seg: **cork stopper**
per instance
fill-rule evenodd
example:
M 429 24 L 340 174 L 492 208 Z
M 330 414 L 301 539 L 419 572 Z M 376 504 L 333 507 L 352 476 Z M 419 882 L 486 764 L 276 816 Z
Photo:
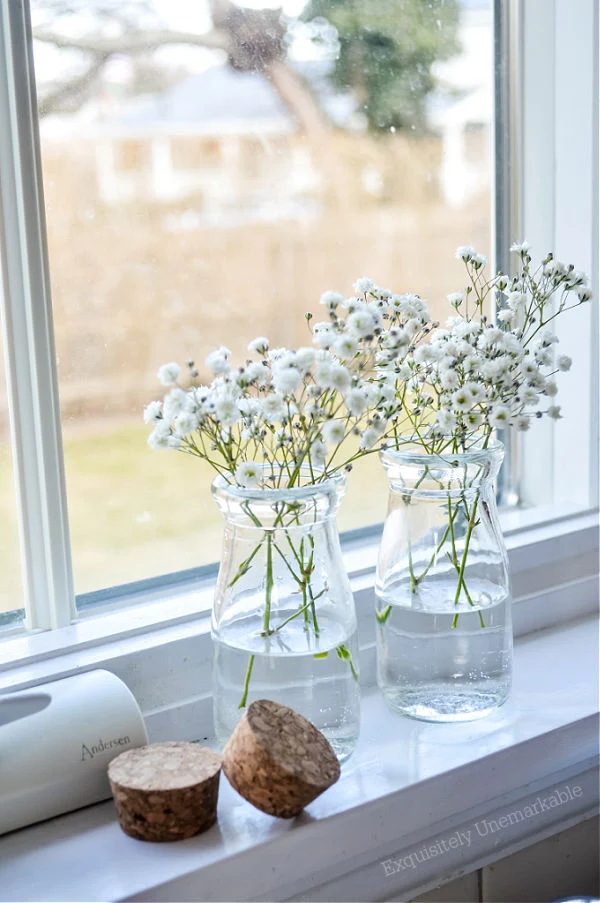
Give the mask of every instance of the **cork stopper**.
M 108 768 L 108 775 L 121 828 L 128 835 L 139 840 L 162 842 L 184 839 L 205 831 L 216 822 L 218 793 L 221 759 L 217 752 L 190 742 L 164 742 L 126 751 L 111 761 Z
M 258 700 L 251 704 L 230 738 L 223 753 L 223 771 L 234 788 L 250 803 L 265 813 L 282 818 L 294 818 L 311 802 L 336 782 L 340 775 L 340 765 L 332 748 L 321 732 L 305 718 L 289 708 L 269 700 Z

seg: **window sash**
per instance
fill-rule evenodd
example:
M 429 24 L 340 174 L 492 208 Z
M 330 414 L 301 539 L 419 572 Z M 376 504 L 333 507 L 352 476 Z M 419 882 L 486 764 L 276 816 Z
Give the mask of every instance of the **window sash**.
M 25 602 L 25 626 L 30 629 L 58 628 L 69 624 L 75 610 L 54 341 L 36 95 L 33 65 L 29 4 L 24 0 L 0 4 L 0 257 L 2 265 L 4 313 L 3 322 L 9 411 L 16 487 Z
M 3 279 L 5 300 L 4 333 L 8 371 L 8 388 L 23 560 L 27 629 L 66 627 L 76 615 L 72 572 L 54 346 L 29 8 L 28 0 L 0 5 L 0 121 L 10 127 L 0 129 L 0 252 L 4 262 Z M 590 187 L 588 176 L 597 142 L 597 120 L 587 117 L 575 143 L 571 130 L 562 125 L 569 121 L 572 90 L 580 89 L 583 109 L 597 109 L 597 81 L 590 77 L 598 61 L 597 28 L 598 11 L 594 0 L 569 0 L 568 11 L 563 0 L 494 0 L 497 49 L 504 63 L 497 76 L 496 102 L 502 104 L 496 124 L 497 197 L 495 242 L 497 267 L 507 268 L 506 251 L 510 238 L 528 237 L 536 249 L 556 246 L 557 252 L 586 265 L 597 287 L 597 181 Z M 568 439 L 572 445 L 573 423 L 559 424 L 560 432 L 529 437 L 523 450 L 520 437 L 513 443 L 503 498 L 515 497 L 515 465 L 522 463 L 522 491 L 527 502 L 548 501 L 545 491 L 555 478 L 563 481 L 557 497 L 568 500 L 573 478 L 577 478 L 576 500 L 584 507 L 594 503 L 597 486 L 597 452 L 592 439 L 597 433 L 597 415 L 593 408 L 594 397 L 585 396 L 589 418 L 578 423 L 577 464 L 563 480 L 559 465 Z M 82 601 L 118 604 L 121 586 L 86 595 Z M 572 320 L 578 334 L 588 327 L 593 334 L 594 310 L 591 305 Z M 577 384 L 592 385 L 593 347 L 582 362 L 588 381 L 577 364 Z M 569 168 L 576 164 L 580 177 L 574 190 L 568 190 Z M 161 581 L 163 589 L 187 577 L 183 574 L 167 576 Z M 554 50 L 563 41 L 572 42 L 573 53 Z M 553 103 L 539 103 L 547 90 L 552 92 Z M 577 157 L 570 153 L 570 145 L 577 145 Z M 151 585 L 141 591 L 152 595 Z M 129 587 L 139 594 L 140 585 Z M 570 65 L 576 57 L 581 66 Z

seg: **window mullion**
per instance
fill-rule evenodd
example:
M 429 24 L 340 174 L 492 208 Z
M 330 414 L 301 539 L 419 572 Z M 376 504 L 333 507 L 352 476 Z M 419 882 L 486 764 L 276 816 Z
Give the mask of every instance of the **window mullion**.
M 75 611 L 57 383 L 35 87 L 28 2 L 0 2 L 0 257 L 2 261 L 4 329 L 8 396 L 17 491 L 25 592 L 26 624 L 29 628 L 46 629 L 68 625 Z

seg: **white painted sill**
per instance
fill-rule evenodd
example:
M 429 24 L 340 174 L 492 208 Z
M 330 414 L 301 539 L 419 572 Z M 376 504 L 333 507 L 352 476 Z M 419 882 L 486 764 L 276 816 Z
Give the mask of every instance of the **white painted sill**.
M 435 725 L 405 719 L 388 711 L 376 691 L 365 691 L 361 738 L 357 751 L 343 769 L 341 780 L 294 821 L 279 821 L 262 814 L 241 799 L 222 778 L 218 825 L 205 834 L 177 844 L 153 845 L 131 840 L 119 830 L 111 801 L 0 838 L 0 900 L 135 901 L 365 900 L 406 899 L 452 878 L 499 859 L 595 814 L 598 802 L 597 619 L 591 617 L 522 638 L 516 643 L 514 688 L 509 703 L 483 721 L 460 725 Z M 427 858 L 423 850 L 438 849 Z

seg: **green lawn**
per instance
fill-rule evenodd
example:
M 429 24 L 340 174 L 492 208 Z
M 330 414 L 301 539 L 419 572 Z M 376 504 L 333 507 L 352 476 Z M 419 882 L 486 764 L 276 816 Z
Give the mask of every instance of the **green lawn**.
M 153 452 L 146 444 L 147 428 L 134 421 L 108 425 L 99 422 L 88 428 L 81 424 L 66 429 L 64 437 L 69 513 L 76 587 L 76 592 L 82 593 L 216 561 L 220 555 L 222 518 L 211 497 L 209 485 L 214 472 L 202 461 L 174 452 Z M 7 449 L 0 449 L 0 509 L 3 515 L 4 539 L 0 552 L 3 580 L 0 589 L 0 612 L 22 607 L 22 597 L 12 470 Z M 376 455 L 362 461 L 351 474 L 349 490 L 339 517 L 340 529 L 345 530 L 382 520 L 386 506 L 386 482 Z

